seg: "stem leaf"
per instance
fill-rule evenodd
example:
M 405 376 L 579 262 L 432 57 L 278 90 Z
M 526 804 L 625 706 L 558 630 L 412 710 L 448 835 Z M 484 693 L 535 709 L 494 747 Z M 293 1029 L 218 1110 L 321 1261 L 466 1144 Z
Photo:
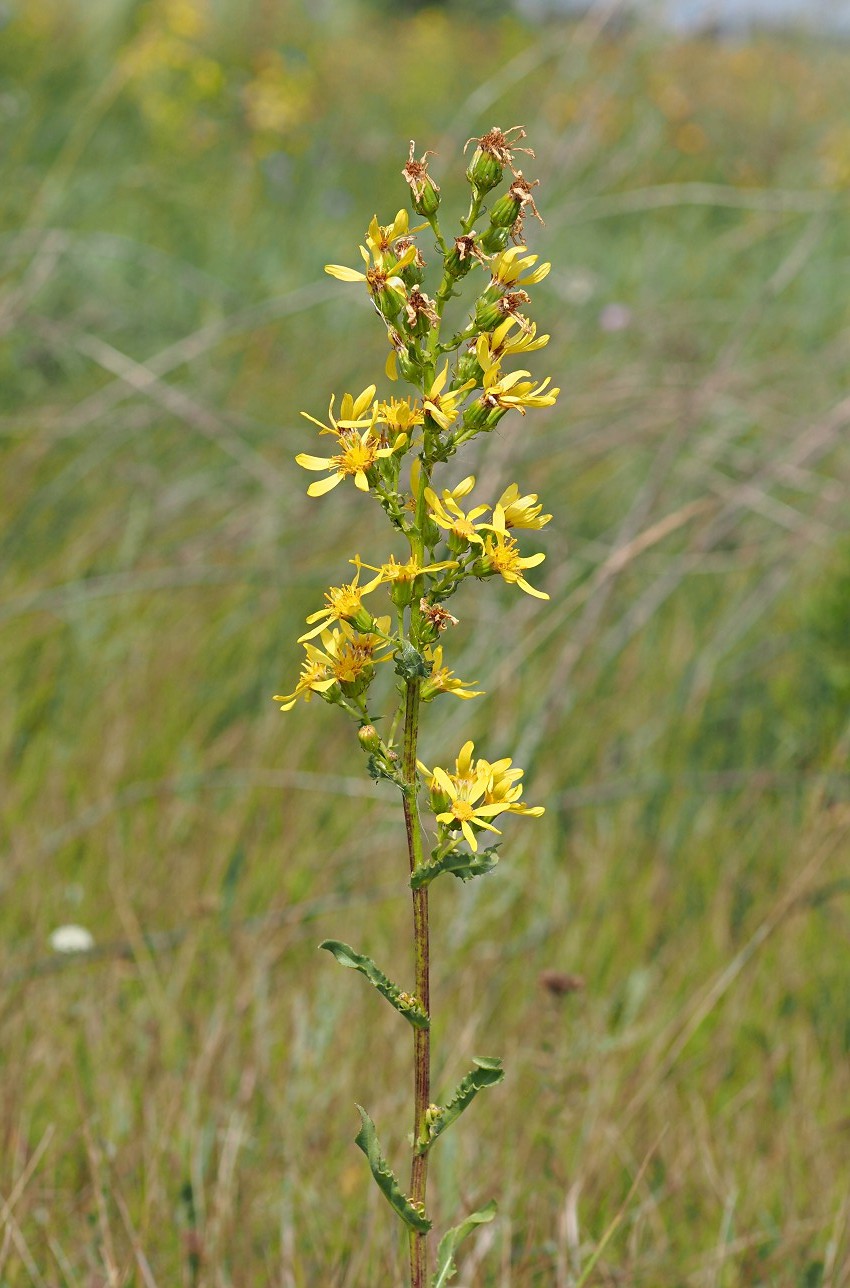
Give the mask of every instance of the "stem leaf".
M 499 1084 L 504 1078 L 504 1071 L 501 1065 L 501 1059 L 497 1057 L 482 1057 L 473 1059 L 475 1068 L 461 1080 L 451 1098 L 446 1104 L 431 1112 L 427 1128 L 428 1136 L 426 1140 L 420 1139 L 417 1143 L 417 1152 L 421 1154 L 427 1152 L 436 1140 L 463 1112 L 481 1090 Z
M 416 998 L 402 990 L 381 971 L 371 958 L 358 953 L 346 943 L 330 939 L 322 942 L 319 947 L 332 953 L 341 965 L 358 971 L 363 974 L 381 995 L 415 1028 L 428 1029 L 430 1025 L 429 1018 Z
M 365 1154 L 377 1185 L 387 1199 L 390 1205 L 407 1226 L 421 1233 L 427 1233 L 432 1225 L 423 1212 L 417 1208 L 403 1192 L 394 1174 L 381 1153 L 374 1124 L 367 1112 L 360 1105 L 356 1105 L 361 1118 L 361 1127 L 355 1139 L 355 1143 Z
M 475 854 L 458 851 L 452 851 L 436 860 L 432 860 L 418 867 L 410 877 L 410 886 L 415 890 L 427 885 L 443 872 L 448 872 L 464 882 L 486 874 L 493 870 L 499 860 L 496 845 Z
M 454 1259 L 454 1254 L 462 1240 L 477 1226 L 492 1221 L 496 1212 L 496 1202 L 492 1201 L 483 1208 L 469 1215 L 462 1223 L 448 1231 L 441 1240 L 438 1248 L 436 1272 L 432 1280 L 432 1288 L 443 1288 L 455 1274 L 457 1269 Z

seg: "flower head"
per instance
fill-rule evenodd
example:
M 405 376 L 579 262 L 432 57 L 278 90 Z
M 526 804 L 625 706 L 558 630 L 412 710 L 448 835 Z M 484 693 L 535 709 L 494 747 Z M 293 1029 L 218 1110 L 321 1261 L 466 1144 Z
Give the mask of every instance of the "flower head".
M 425 654 L 426 659 L 432 666 L 431 675 L 422 682 L 421 695 L 422 701 L 429 701 L 443 693 L 450 693 L 461 699 L 468 699 L 481 696 L 483 692 L 472 689 L 469 684 L 458 677 L 447 667 L 443 665 L 443 649 L 440 644 L 433 648 L 426 647 Z
M 425 397 L 424 408 L 443 430 L 448 430 L 457 416 L 459 407 L 468 391 L 476 384 L 471 378 L 456 389 L 443 393 L 448 377 L 448 359 L 442 370 L 434 379 Z
M 475 477 L 470 475 L 452 490 L 445 489 L 440 499 L 430 487 L 425 489 L 424 496 L 431 516 L 438 526 L 447 529 L 455 544 L 465 546 L 472 542 L 483 546 L 483 539 L 474 522 L 491 508 L 486 505 L 478 505 L 465 514 L 458 502 L 471 491 L 475 483 Z
M 514 482 L 502 493 L 493 511 L 493 529 L 505 532 L 513 528 L 534 529 L 539 530 L 551 521 L 552 514 L 542 514 L 542 504 L 538 504 L 538 494 L 519 495 L 519 486 Z
M 482 557 L 473 566 L 472 572 L 479 576 L 499 574 L 508 584 L 515 584 L 528 594 L 540 599 L 550 599 L 548 594 L 533 587 L 524 577 L 525 570 L 537 566 L 545 560 L 545 553 L 538 553 L 526 558 L 522 557 L 515 539 L 502 530 L 495 529 L 486 536 Z
M 315 497 L 323 495 L 333 489 L 347 476 L 353 477 L 355 485 L 361 491 L 369 491 L 368 471 L 373 468 L 380 459 L 384 459 L 403 449 L 407 443 L 407 434 L 398 434 L 391 446 L 382 446 L 380 439 L 375 437 L 371 425 L 360 434 L 354 429 L 342 429 L 338 435 L 339 452 L 327 458 L 323 458 L 304 453 L 298 454 L 295 459 L 300 466 L 311 471 L 328 471 L 328 477 L 310 484 L 307 490 L 309 495 Z
M 435 212 L 439 204 L 440 189 L 428 172 L 427 156 L 436 154 L 431 150 L 426 151 L 418 161 L 414 156 L 415 142 L 410 139 L 408 160 L 402 171 L 402 175 L 411 188 L 413 204 L 418 213 L 427 215 Z
M 518 409 L 523 416 L 527 407 L 541 407 L 553 405 L 560 392 L 559 388 L 548 389 L 552 378 L 548 377 L 537 385 L 531 380 L 526 381 L 521 378 L 531 374 L 526 370 L 519 370 L 503 376 L 497 366 L 493 366 L 484 374 L 484 387 L 480 402 L 492 409 L 499 408 L 503 410 Z
M 449 560 L 425 565 L 421 565 L 414 556 L 404 563 L 395 560 L 395 556 L 391 555 L 389 561 L 379 566 L 367 565 L 358 555 L 349 561 L 359 569 L 366 568 L 379 574 L 377 585 L 383 583 L 392 585 L 403 584 L 412 584 L 419 577 L 425 574 L 439 571 L 457 566 L 457 560 Z
M 508 287 L 519 286 L 524 287 L 538 283 L 550 273 L 551 263 L 545 262 L 534 268 L 539 256 L 535 254 L 523 254 L 527 248 L 522 245 L 509 247 L 496 256 L 491 263 L 491 275 L 493 284 Z
M 309 616 L 305 621 L 314 628 L 300 637 L 297 642 L 302 643 L 319 635 L 333 623 L 345 620 L 362 630 L 370 630 L 374 624 L 374 619 L 362 603 L 363 596 L 373 591 L 381 583 L 378 576 L 365 585 L 359 585 L 360 568 L 351 582 L 338 587 L 331 587 L 325 594 L 325 607 Z
M 484 372 L 501 362 L 503 358 L 511 355 L 528 353 L 544 347 L 549 341 L 549 334 L 537 336 L 536 323 L 526 323 L 523 327 L 515 315 L 510 314 L 492 332 L 480 334 L 475 345 L 475 353 L 479 364 Z M 515 327 L 519 327 L 518 333 L 511 334 Z
M 533 149 L 518 146 L 518 141 L 526 137 L 526 132 L 522 126 L 509 127 L 505 132 L 495 125 L 484 136 L 468 138 L 464 148 L 464 153 L 471 142 L 476 142 L 477 146 L 476 151 L 492 158 L 499 167 L 509 167 L 515 175 L 513 163 L 513 153 L 518 151 L 534 157 Z M 516 134 L 516 139 L 509 139 L 511 134 Z

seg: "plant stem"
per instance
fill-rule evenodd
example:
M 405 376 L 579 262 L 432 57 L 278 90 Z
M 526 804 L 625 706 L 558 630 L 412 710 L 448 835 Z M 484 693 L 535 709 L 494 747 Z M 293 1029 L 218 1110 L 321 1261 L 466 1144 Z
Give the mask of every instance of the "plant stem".
M 412 873 L 424 860 L 417 794 L 416 752 L 418 737 L 420 698 L 420 680 L 407 681 L 406 692 L 402 775 L 407 788 L 404 794 L 404 810 L 410 869 Z M 430 1013 L 428 892 L 427 887 L 412 892 L 415 951 L 415 994 L 426 1013 Z M 414 1150 L 425 1129 L 425 1115 L 430 1102 L 430 1030 L 416 1028 L 414 1032 Z M 426 1288 L 428 1269 L 427 1235 L 411 1230 L 409 1234 L 411 1278 L 412 1288 Z M 410 1198 L 415 1203 L 425 1204 L 427 1180 L 427 1155 L 414 1153 L 412 1166 Z

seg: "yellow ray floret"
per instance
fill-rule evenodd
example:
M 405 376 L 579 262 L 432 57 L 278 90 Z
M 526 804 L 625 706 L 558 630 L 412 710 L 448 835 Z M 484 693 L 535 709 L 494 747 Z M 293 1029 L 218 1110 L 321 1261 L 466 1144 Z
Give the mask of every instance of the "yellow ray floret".
M 375 411 L 373 404 L 376 387 L 373 383 L 364 390 L 355 398 L 349 393 L 344 394 L 341 402 L 339 418 L 334 415 L 335 394 L 331 396 L 328 415 L 329 424 L 325 424 L 306 412 L 299 413 L 319 428 L 321 433 L 329 433 L 339 437 L 341 430 L 354 428 L 361 429 L 373 423 Z M 366 415 L 368 408 L 371 414 Z

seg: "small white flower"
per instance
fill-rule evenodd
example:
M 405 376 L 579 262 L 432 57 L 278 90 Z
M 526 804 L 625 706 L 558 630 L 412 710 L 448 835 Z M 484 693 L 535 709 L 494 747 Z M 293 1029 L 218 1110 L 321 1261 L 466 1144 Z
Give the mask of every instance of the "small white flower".
M 50 947 L 57 953 L 82 953 L 90 951 L 94 948 L 95 942 L 91 933 L 84 927 L 74 924 L 68 924 L 59 927 L 52 932 L 49 938 Z

